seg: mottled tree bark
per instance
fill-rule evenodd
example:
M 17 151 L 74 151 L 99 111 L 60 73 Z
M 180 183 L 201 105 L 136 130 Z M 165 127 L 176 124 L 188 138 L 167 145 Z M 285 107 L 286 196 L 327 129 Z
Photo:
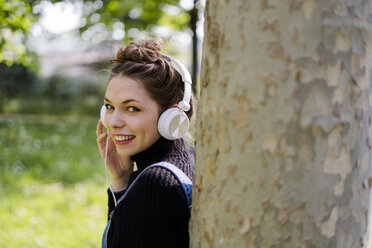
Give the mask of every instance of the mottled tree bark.
M 196 147 L 196 174 L 194 182 L 193 207 L 190 227 L 192 247 L 248 247 L 271 248 L 275 247 L 342 248 L 371 247 L 371 214 L 370 197 L 372 184 L 371 159 L 372 133 L 371 123 L 372 87 L 372 2 L 360 0 L 327 1 L 305 0 L 246 0 L 242 1 L 224 0 L 207 1 L 205 13 L 205 37 L 203 51 L 201 79 L 201 95 L 198 111 Z

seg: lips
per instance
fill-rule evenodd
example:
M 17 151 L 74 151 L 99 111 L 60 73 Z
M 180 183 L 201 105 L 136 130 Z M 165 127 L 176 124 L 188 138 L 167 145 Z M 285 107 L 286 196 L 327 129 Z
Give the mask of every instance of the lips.
M 134 140 L 135 136 L 133 135 L 114 135 L 114 140 L 116 144 L 121 145 L 127 144 Z

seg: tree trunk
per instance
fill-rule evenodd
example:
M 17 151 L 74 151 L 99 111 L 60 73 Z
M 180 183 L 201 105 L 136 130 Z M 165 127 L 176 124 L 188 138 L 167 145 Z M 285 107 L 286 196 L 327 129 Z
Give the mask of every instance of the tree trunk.
M 201 81 L 201 93 L 198 112 L 196 146 L 196 174 L 194 182 L 192 215 L 190 227 L 191 247 L 232 247 L 283 248 L 291 247 L 324 248 L 329 247 L 340 248 L 371 247 L 371 213 L 370 198 L 372 183 L 371 162 L 372 132 L 371 123 L 372 87 L 371 82 L 372 60 L 372 5 L 371 1 L 261 0 L 230 1 L 230 0 L 207 1 L 205 13 L 205 38 L 203 46 Z

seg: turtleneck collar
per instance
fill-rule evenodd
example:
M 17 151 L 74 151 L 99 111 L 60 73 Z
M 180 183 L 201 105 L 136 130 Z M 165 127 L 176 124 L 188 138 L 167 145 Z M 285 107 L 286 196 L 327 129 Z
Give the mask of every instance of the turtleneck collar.
M 154 144 L 144 151 L 141 152 L 130 157 L 132 161 L 136 162 L 138 170 L 141 171 L 150 165 L 161 161 L 165 161 L 171 156 L 175 153 L 180 150 L 184 147 L 184 143 L 183 139 L 173 140 L 168 140 L 162 137 L 160 137 Z

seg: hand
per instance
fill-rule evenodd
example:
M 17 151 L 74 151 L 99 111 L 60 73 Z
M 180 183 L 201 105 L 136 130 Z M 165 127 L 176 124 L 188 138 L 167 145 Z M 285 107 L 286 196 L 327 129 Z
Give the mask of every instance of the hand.
M 106 145 L 107 139 L 108 141 L 107 164 L 107 166 L 112 176 L 112 186 L 114 190 L 120 189 L 126 187 L 128 183 L 130 174 L 132 173 L 134 165 L 129 156 L 127 157 L 120 156 L 117 152 L 114 142 L 108 134 L 103 132 L 103 125 L 100 119 L 96 128 L 97 139 L 97 143 L 101 157 L 105 162 Z

